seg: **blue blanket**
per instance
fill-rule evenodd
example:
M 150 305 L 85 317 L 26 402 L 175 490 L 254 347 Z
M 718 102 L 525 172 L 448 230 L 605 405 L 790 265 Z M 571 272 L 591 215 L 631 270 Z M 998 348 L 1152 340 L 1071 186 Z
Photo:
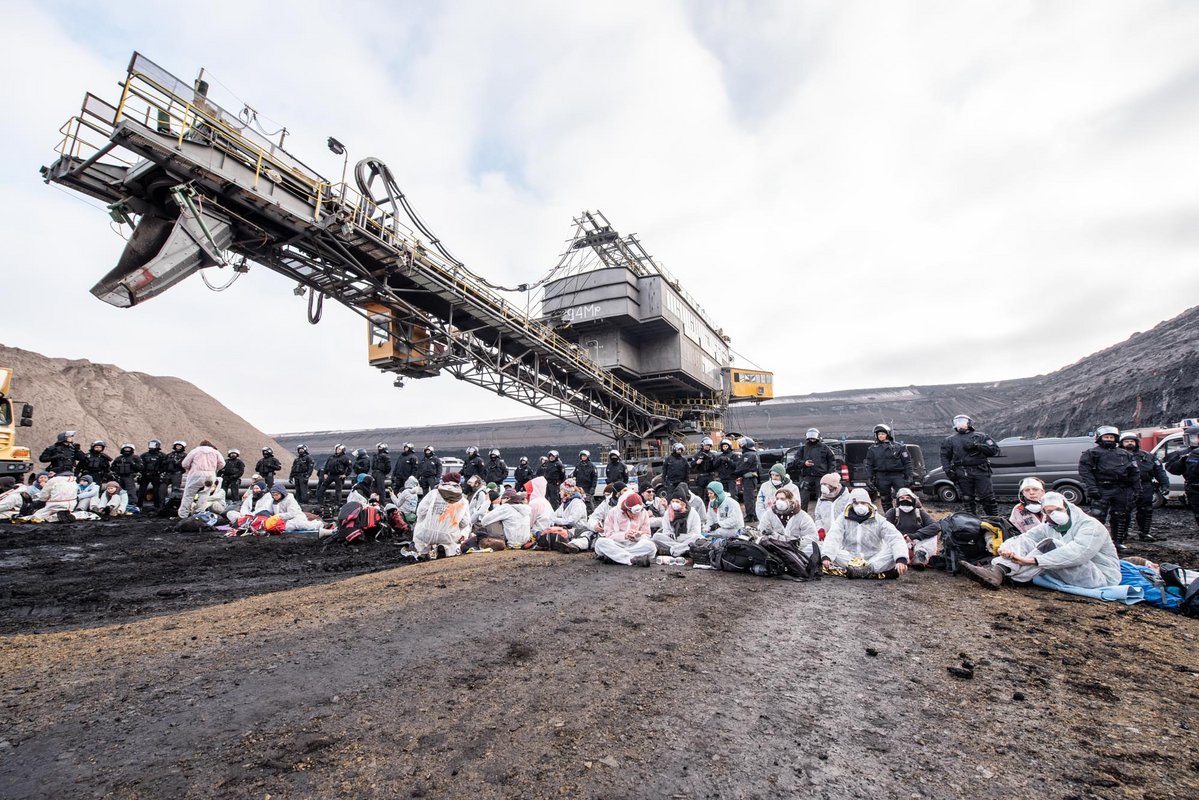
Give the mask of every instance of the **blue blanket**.
M 1118 601 L 1130 605 L 1145 601 L 1143 588 L 1137 586 L 1123 585 L 1095 588 L 1086 588 L 1069 585 L 1043 572 L 1034 578 L 1032 583 L 1044 588 L 1104 601 Z

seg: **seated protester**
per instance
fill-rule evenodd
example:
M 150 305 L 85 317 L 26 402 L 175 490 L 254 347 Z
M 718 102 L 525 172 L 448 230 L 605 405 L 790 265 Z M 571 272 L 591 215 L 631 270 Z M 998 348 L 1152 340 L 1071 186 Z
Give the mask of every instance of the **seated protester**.
M 649 567 L 657 553 L 657 546 L 651 538 L 648 513 L 640 496 L 634 492 L 629 492 L 621 499 L 616 507 L 610 510 L 605 520 L 603 535 L 595 539 L 594 548 L 597 559 L 609 563 L 633 566 Z
M 651 530 L 659 530 L 662 526 L 663 520 L 667 507 L 664 485 L 660 485 L 648 487 L 640 493 L 649 517 Z
M 285 520 L 285 532 L 317 532 L 321 530 L 322 522 L 320 518 L 312 519 L 305 513 L 297 499 L 288 492 L 285 484 L 281 481 L 276 481 L 271 487 L 269 496 L 270 500 L 268 509 L 272 517 L 278 517 Z
M 539 475 L 527 482 L 524 488 L 528 499 L 528 505 L 530 513 L 530 529 L 534 537 L 551 524 L 552 515 L 554 510 L 546 497 L 547 481 L 545 477 Z
M 346 503 L 354 502 L 364 506 L 368 505 L 372 503 L 373 489 L 373 478 L 365 473 L 360 473 L 356 476 L 356 480 L 347 497 Z
M 759 517 L 758 534 L 796 542 L 801 552 L 809 556 L 814 552 L 812 545 L 819 542 L 818 531 L 814 521 L 802 508 L 799 489 L 792 484 L 793 489 L 781 488 L 776 492 L 774 502 L 764 509 L 764 514 Z
M 40 498 L 43 491 L 51 476 L 49 472 L 42 471 L 37 473 L 36 477 L 31 473 L 29 483 L 21 486 L 20 489 L 27 499 L 27 503 L 38 509 L 45 503 Z M 65 473 L 64 474 L 69 475 L 72 473 Z
M 779 462 L 771 466 L 769 480 L 765 482 L 759 487 L 755 503 L 755 509 L 758 521 L 762 520 L 764 515 L 769 507 L 774 504 L 778 491 L 786 490 L 798 498 L 802 496 L 801 491 L 790 479 L 783 463 Z
M 196 493 L 193 513 L 210 512 L 218 515 L 222 515 L 227 511 L 226 493 L 219 478 L 206 479 L 203 487 Z
M 722 481 L 712 481 L 707 485 L 708 506 L 705 535 L 714 538 L 732 538 L 742 535 L 744 531 L 744 518 L 741 506 L 731 495 L 727 494 Z
M 127 515 L 128 495 L 116 480 L 107 482 L 91 509 L 95 513 L 105 518 L 109 517 Z
M 531 540 L 527 508 L 521 501 L 521 495 L 512 488 L 506 488 L 489 509 L 479 520 L 484 532 L 479 537 L 502 538 L 508 548 L 521 548 Z
M 69 514 L 75 510 L 78 494 L 78 485 L 73 475 L 68 474 L 56 475 L 46 480 L 37 493 L 35 502 L 40 505 L 29 518 L 35 520 L 42 521 L 56 518 L 59 513 L 64 511 Z M 98 510 L 93 506 L 92 511 Z
M 98 486 L 90 475 L 84 475 L 79 478 L 75 510 L 80 511 L 93 511 L 93 507 L 98 503 L 100 490 Z
M 814 513 L 814 518 L 821 540 L 825 539 L 837 519 L 843 515 L 845 509 L 850 503 L 850 492 L 842 483 L 840 475 L 836 473 L 830 473 L 822 476 L 819 482 L 820 494 Z
M 409 476 L 405 481 L 402 489 L 398 495 L 391 493 L 392 500 L 409 525 L 415 524 L 416 518 L 416 513 L 422 489 L 418 480 L 415 476 Z
M 909 562 L 911 566 L 922 569 L 927 566 L 930 558 L 940 551 L 940 536 L 936 535 L 921 537 L 921 530 L 935 523 L 931 516 L 923 509 L 921 501 L 910 488 L 902 487 L 896 494 L 896 506 L 886 512 L 886 520 L 896 527 L 904 537 L 909 547 Z
M 1047 522 L 1048 518 L 1042 507 L 1042 501 L 1045 494 L 1045 484 L 1037 477 L 1026 477 L 1020 483 L 1018 504 L 1013 507 L 1009 519 L 1022 534 L 1037 526 Z
M 618 496 L 613 486 L 607 484 L 602 492 L 603 498 L 589 515 L 585 524 L 587 530 L 592 533 L 602 533 L 604 521 L 607 515 L 615 506 L 618 501 Z
M 690 502 L 693 496 L 685 482 L 678 482 L 671 494 L 670 502 L 660 528 L 651 537 L 655 544 L 660 555 L 684 556 L 689 551 L 691 542 L 702 538 L 705 513 L 701 505 L 697 511 Z
M 25 495 L 13 476 L 2 476 L 0 480 L 0 520 L 7 520 L 19 515 L 25 502 Z
M 460 484 L 461 477 L 459 473 L 451 472 L 444 475 L 441 482 L 421 500 L 418 506 L 417 519 L 414 528 L 413 543 L 418 557 L 457 556 L 470 531 L 469 509 Z
M 481 519 L 491 509 L 491 498 L 488 490 L 484 488 L 484 483 L 481 475 L 473 475 L 465 481 L 465 495 L 468 499 L 468 508 L 470 515 L 471 528 L 477 528 Z
M 560 505 L 551 517 L 551 525 L 559 527 L 574 533 L 585 528 L 588 516 L 586 503 L 582 492 L 572 478 L 568 478 L 560 487 Z
M 1121 572 L 1118 555 L 1110 535 L 1103 524 L 1066 500 L 1060 493 L 1051 492 L 1043 495 L 1041 505 L 1050 520 L 1004 542 L 990 565 L 978 566 L 965 562 L 959 563 L 967 575 L 990 589 L 999 589 L 1005 577 L 1017 582 L 1027 582 L 1044 573 L 1068 585 L 1085 588 L 1099 588 L 1121 584 Z
M 267 492 L 267 487 L 264 481 L 258 480 L 251 484 L 250 491 L 244 495 L 240 506 L 228 510 L 225 516 L 231 524 L 238 525 L 241 519 L 255 516 L 262 511 L 269 511 L 272 499 Z
M 822 565 L 829 574 L 841 574 L 853 578 L 895 578 L 907 571 L 908 547 L 901 533 L 877 511 L 865 489 L 859 488 L 850 492 L 850 504 L 834 522 L 822 545 Z

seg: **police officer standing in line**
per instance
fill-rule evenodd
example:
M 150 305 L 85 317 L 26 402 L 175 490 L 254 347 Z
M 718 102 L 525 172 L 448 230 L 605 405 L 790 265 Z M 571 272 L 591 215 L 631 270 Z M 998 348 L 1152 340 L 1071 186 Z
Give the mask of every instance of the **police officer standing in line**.
M 680 442 L 675 442 L 672 446 L 672 452 L 664 460 L 662 469 L 663 481 L 665 488 L 664 496 L 669 498 L 678 484 L 687 482 L 689 471 L 689 462 L 685 454 L 685 445 Z
M 555 510 L 561 505 L 560 487 L 566 478 L 565 466 L 560 462 L 558 450 L 549 450 L 546 459 L 538 468 L 537 475 L 545 477 L 547 482 L 546 491 L 546 499 L 551 505 Z
M 414 451 L 414 445 L 410 442 L 405 442 L 402 446 L 401 454 L 396 458 L 392 473 L 392 491 L 398 496 L 403 489 L 408 478 L 415 475 L 419 463 Z
M 76 466 L 84 460 L 79 445 L 73 441 L 76 433 L 72 431 L 63 431 L 58 434 L 55 444 L 48 446 L 41 454 L 40 461 L 47 464 L 46 470 L 57 475 L 67 475 L 76 473 Z
M 873 487 L 878 493 L 883 510 L 889 510 L 895 506 L 895 496 L 899 489 L 908 487 L 912 479 L 912 467 L 910 455 L 905 444 L 894 440 L 891 427 L 885 424 L 879 424 L 874 427 L 873 431 L 876 441 L 867 450 L 864 466 L 868 488 Z
M 582 495 L 589 514 L 594 510 L 594 495 L 598 480 L 598 473 L 594 464 L 590 459 L 590 453 L 586 449 L 579 452 L 578 461 L 574 467 L 573 477 Z M 516 490 L 521 491 L 519 482 Z
M 112 461 L 112 471 L 116 477 L 119 484 L 126 492 L 130 502 L 135 502 L 137 493 L 137 476 L 142 470 L 142 461 L 134 452 L 134 445 L 130 443 L 125 443 L 121 445 L 120 454 Z
M 466 449 L 466 458 L 460 471 L 463 485 L 472 477 L 477 476 L 482 477 L 485 470 L 485 465 L 477 447 L 471 446 Z
M 488 456 L 488 461 L 486 465 L 482 476 L 485 484 L 494 483 L 501 488 L 502 494 L 504 484 L 508 477 L 508 466 L 501 456 L 501 452 L 497 449 L 490 449 Z
M 293 461 L 290 471 L 290 478 L 294 488 L 295 498 L 298 503 L 303 504 L 309 503 L 309 479 L 315 468 L 315 461 L 310 455 L 306 445 L 298 445 L 296 452 L 296 457 Z
M 744 517 L 746 522 L 757 523 L 756 510 L 756 500 L 760 486 L 760 459 L 754 440 L 749 437 L 742 437 L 738 442 L 741 449 L 741 454 L 737 466 L 737 473 L 740 477 L 743 502 L 745 510 Z
M 392 469 L 392 462 L 387 443 L 377 443 L 376 451 L 371 460 L 371 473 L 373 480 L 373 488 L 379 494 L 380 498 L 386 498 L 386 481 Z
M 163 488 L 163 476 L 166 466 L 166 457 L 161 448 L 161 442 L 156 439 L 148 441 L 148 449 L 140 457 L 142 466 L 137 495 L 137 505 L 145 509 L 148 490 L 152 490 L 155 505 L 161 507 L 165 499 L 165 494 Z
M 246 465 L 240 458 L 240 451 L 234 447 L 228 450 L 224 466 L 215 473 L 221 480 L 226 496 L 227 503 L 231 505 L 241 501 L 241 488 L 240 483 L 245 471 Z M 143 465 L 147 459 L 143 454 Z
M 434 447 L 430 445 L 424 449 L 424 457 L 417 467 L 416 476 L 425 495 L 432 491 L 440 484 L 443 468 L 440 458 L 436 457 Z
M 1140 478 L 1140 489 L 1134 500 L 1139 540 L 1153 542 L 1166 538 L 1152 536 L 1151 531 L 1155 497 L 1159 492 L 1164 495 L 1169 493 L 1169 476 L 1161 462 L 1151 453 L 1140 448 L 1140 436 L 1134 433 L 1123 433 L 1120 438 L 1120 447 L 1130 453 L 1137 465 Z
M 1170 455 L 1167 459 L 1165 467 L 1168 473 L 1183 477 L 1185 494 L 1188 505 L 1195 516 L 1196 524 L 1199 525 L 1199 427 L 1191 425 L 1184 429 L 1183 436 L 1184 447 Z
M 1117 448 L 1118 429 L 1111 426 L 1100 426 L 1096 432 L 1096 446 L 1082 453 L 1079 460 L 1079 473 L 1090 502 L 1090 515 L 1102 523 L 1107 523 L 1110 514 L 1110 533 L 1118 553 L 1125 550 L 1125 542 L 1131 522 L 1132 507 L 1141 487 L 1140 472 L 1131 452 Z
M 716 470 L 715 461 L 717 454 L 713 452 L 713 443 L 711 438 L 705 436 L 701 441 L 699 451 L 691 458 L 691 470 L 695 475 L 695 485 L 700 493 L 706 491 L 707 485 L 715 479 Z
M 157 503 L 161 507 L 170 496 L 182 496 L 182 480 L 184 472 L 182 464 L 187 455 L 187 443 L 182 440 L 177 440 L 173 443 L 171 452 L 166 454 L 163 472 L 167 488 L 162 497 Z
M 320 479 L 318 483 L 316 502 L 324 506 L 326 491 L 330 486 L 333 490 L 333 506 L 340 508 L 341 502 L 341 493 L 345 475 L 349 473 L 352 468 L 352 461 L 345 451 L 344 445 L 337 444 L 333 455 L 326 459 L 320 470 Z
M 529 466 L 529 461 L 527 456 L 521 456 L 518 461 L 518 465 L 514 471 L 514 478 L 517 492 L 524 492 L 526 483 L 534 477 L 535 473 Z
M 796 467 L 800 477 L 799 486 L 801 493 L 801 506 L 806 512 L 809 502 L 820 500 L 820 480 L 824 475 L 836 472 L 838 467 L 836 456 L 830 447 L 822 442 L 819 429 L 811 428 L 806 431 L 804 444 L 800 446 L 796 453 L 792 468 Z
M 722 439 L 720 443 L 720 453 L 715 457 L 714 464 L 717 477 L 724 487 L 726 494 L 735 497 L 739 457 L 732 449 L 732 442 L 727 439 Z
M 269 486 L 273 486 L 276 472 L 282 469 L 282 464 L 278 458 L 274 456 L 272 447 L 264 447 L 262 450 L 262 458 L 258 460 L 255 466 L 255 470 Z
M 350 477 L 351 486 L 357 483 L 359 474 L 365 474 L 369 475 L 371 471 L 372 461 L 371 457 L 364 448 L 359 448 L 354 451 L 354 455 Z
M 977 504 L 981 504 L 985 515 L 998 516 L 998 507 L 991 479 L 991 469 L 988 458 L 1000 455 L 1000 448 L 989 435 L 974 430 L 970 416 L 958 415 L 953 418 L 954 433 L 944 440 L 940 449 L 940 461 L 947 477 L 957 485 L 960 497 L 969 513 L 976 514 Z

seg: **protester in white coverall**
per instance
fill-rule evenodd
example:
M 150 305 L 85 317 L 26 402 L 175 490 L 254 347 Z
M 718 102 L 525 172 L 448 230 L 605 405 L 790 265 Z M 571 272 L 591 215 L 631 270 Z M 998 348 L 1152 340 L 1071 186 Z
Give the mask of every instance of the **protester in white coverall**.
M 464 498 L 458 473 L 450 472 L 443 477 L 443 482 L 425 496 L 418 506 L 413 542 L 418 556 L 437 556 L 438 548 L 442 548 L 446 556 L 459 555 L 461 544 L 470 533 L 470 524 L 468 504 Z
M 657 546 L 651 538 L 648 513 L 645 509 L 642 498 L 635 492 L 630 492 L 622 498 L 616 507 L 610 510 L 605 520 L 603 535 L 596 539 L 594 546 L 596 557 L 617 564 L 649 567 L 657 553 Z
M 491 537 L 500 532 L 508 548 L 520 548 L 531 539 L 527 509 L 520 501 L 520 495 L 513 488 L 506 488 L 503 494 L 487 512 L 480 519 L 480 523 Z
M 2 476 L 0 480 L 0 520 L 6 520 L 18 515 L 23 505 L 24 493 L 12 476 Z
M 261 481 L 257 481 L 251 485 L 250 490 L 243 497 L 240 506 L 231 509 L 226 513 L 226 517 L 232 525 L 237 525 L 241 518 L 256 516 L 260 511 L 270 511 L 272 499 L 268 493 L 266 484 Z
M 310 520 L 305 513 L 296 498 L 287 492 L 286 485 L 282 482 L 277 482 L 272 485 L 270 493 L 271 502 L 269 508 L 272 516 L 277 516 L 286 521 L 285 532 L 315 532 L 321 530 L 322 524 L 320 519 Z
M 193 513 L 210 512 L 220 515 L 224 514 L 227 508 L 226 494 L 219 479 L 215 479 L 210 483 L 206 482 L 204 486 L 197 494 L 195 500 L 195 509 Z
M 1043 496 L 1041 504 L 1050 521 L 1004 542 L 989 566 L 978 567 L 965 562 L 960 563 L 968 576 L 990 588 L 999 588 L 1005 577 L 1017 582 L 1028 582 L 1043 572 L 1067 585 L 1091 589 L 1119 585 L 1121 581 L 1121 571 L 1117 551 L 1105 526 L 1066 500 L 1060 493 L 1050 492 Z
M 822 546 L 822 564 L 833 571 L 844 570 L 849 577 L 897 577 L 907 571 L 908 547 L 901 533 L 878 512 L 865 489 L 858 488 L 850 493 L 850 504 L 840 516 L 834 520 L 832 529 L 827 534 Z
M 528 497 L 528 505 L 530 512 L 530 527 L 532 535 L 535 536 L 551 524 L 552 515 L 554 510 L 546 497 L 547 481 L 544 476 L 536 476 L 526 483 L 524 489 Z
M 405 481 L 401 490 L 398 495 L 392 492 L 392 501 L 400 512 L 411 525 L 415 522 L 415 516 L 422 491 L 418 479 L 414 476 L 409 476 Z
M 772 502 L 759 517 L 758 534 L 795 542 L 804 555 L 811 555 L 813 551 L 812 545 L 819 541 L 817 528 L 812 518 L 802 508 L 799 489 L 792 484 L 790 489 L 783 487 L 776 492 Z
M 727 494 L 722 481 L 711 481 L 707 487 L 707 495 L 709 499 L 706 526 L 706 536 L 718 538 L 733 538 L 741 535 L 744 531 L 744 517 L 740 504 L 731 495 Z
M 115 481 L 109 481 L 104 486 L 103 490 L 92 506 L 92 511 L 103 516 L 119 516 L 127 514 L 128 498 L 127 492 Z
M 843 486 L 840 476 L 836 473 L 828 473 L 819 480 L 820 494 L 814 513 L 814 521 L 817 526 L 818 532 L 823 539 L 832 528 L 835 520 L 843 515 L 845 509 L 850 503 L 849 491 Z
M 72 475 L 66 474 L 50 477 L 37 495 L 38 500 L 45 503 L 43 507 L 37 510 L 31 515 L 32 519 L 41 520 L 54 519 L 60 511 L 74 512 L 78 494 L 78 485 Z
M 476 526 L 491 507 L 490 495 L 484 484 L 482 477 L 478 475 L 472 475 L 466 482 L 466 494 L 469 495 L 468 506 L 472 528 Z
M 202 489 L 207 481 L 215 482 L 217 471 L 225 466 L 225 459 L 208 440 L 203 440 L 199 445 L 186 455 L 181 464 L 185 472 L 182 482 L 182 497 L 178 514 L 180 518 L 186 518 L 192 515 L 192 506 L 197 493 Z
M 76 505 L 76 511 L 86 512 L 93 510 L 93 506 L 98 502 L 100 489 L 93 479 L 90 475 L 84 475 L 79 479 L 78 490 Z
M 801 490 L 790 480 L 783 463 L 779 462 L 771 466 L 769 479 L 759 487 L 755 503 L 756 518 L 760 521 L 767 509 L 775 503 L 776 493 L 780 490 L 787 490 L 797 498 L 801 497 Z
M 1020 482 L 1018 502 L 1011 511 L 1009 519 L 1022 534 L 1049 520 L 1043 509 L 1042 501 L 1046 492 L 1044 483 L 1038 477 L 1026 477 Z
M 661 528 L 653 533 L 652 538 L 656 545 L 658 553 L 663 555 L 682 556 L 687 554 L 691 543 L 703 537 L 704 514 L 702 506 L 693 506 L 690 500 L 694 497 L 690 492 L 686 482 L 680 482 L 673 488 Z

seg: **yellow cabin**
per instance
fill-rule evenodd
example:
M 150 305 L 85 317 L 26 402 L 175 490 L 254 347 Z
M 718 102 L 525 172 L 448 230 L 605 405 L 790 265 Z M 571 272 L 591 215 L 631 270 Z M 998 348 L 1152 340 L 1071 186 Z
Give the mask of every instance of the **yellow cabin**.
M 773 373 L 768 371 L 754 370 L 732 367 L 724 370 L 726 387 L 730 402 L 747 401 L 761 401 L 773 399 L 774 395 L 773 386 Z

